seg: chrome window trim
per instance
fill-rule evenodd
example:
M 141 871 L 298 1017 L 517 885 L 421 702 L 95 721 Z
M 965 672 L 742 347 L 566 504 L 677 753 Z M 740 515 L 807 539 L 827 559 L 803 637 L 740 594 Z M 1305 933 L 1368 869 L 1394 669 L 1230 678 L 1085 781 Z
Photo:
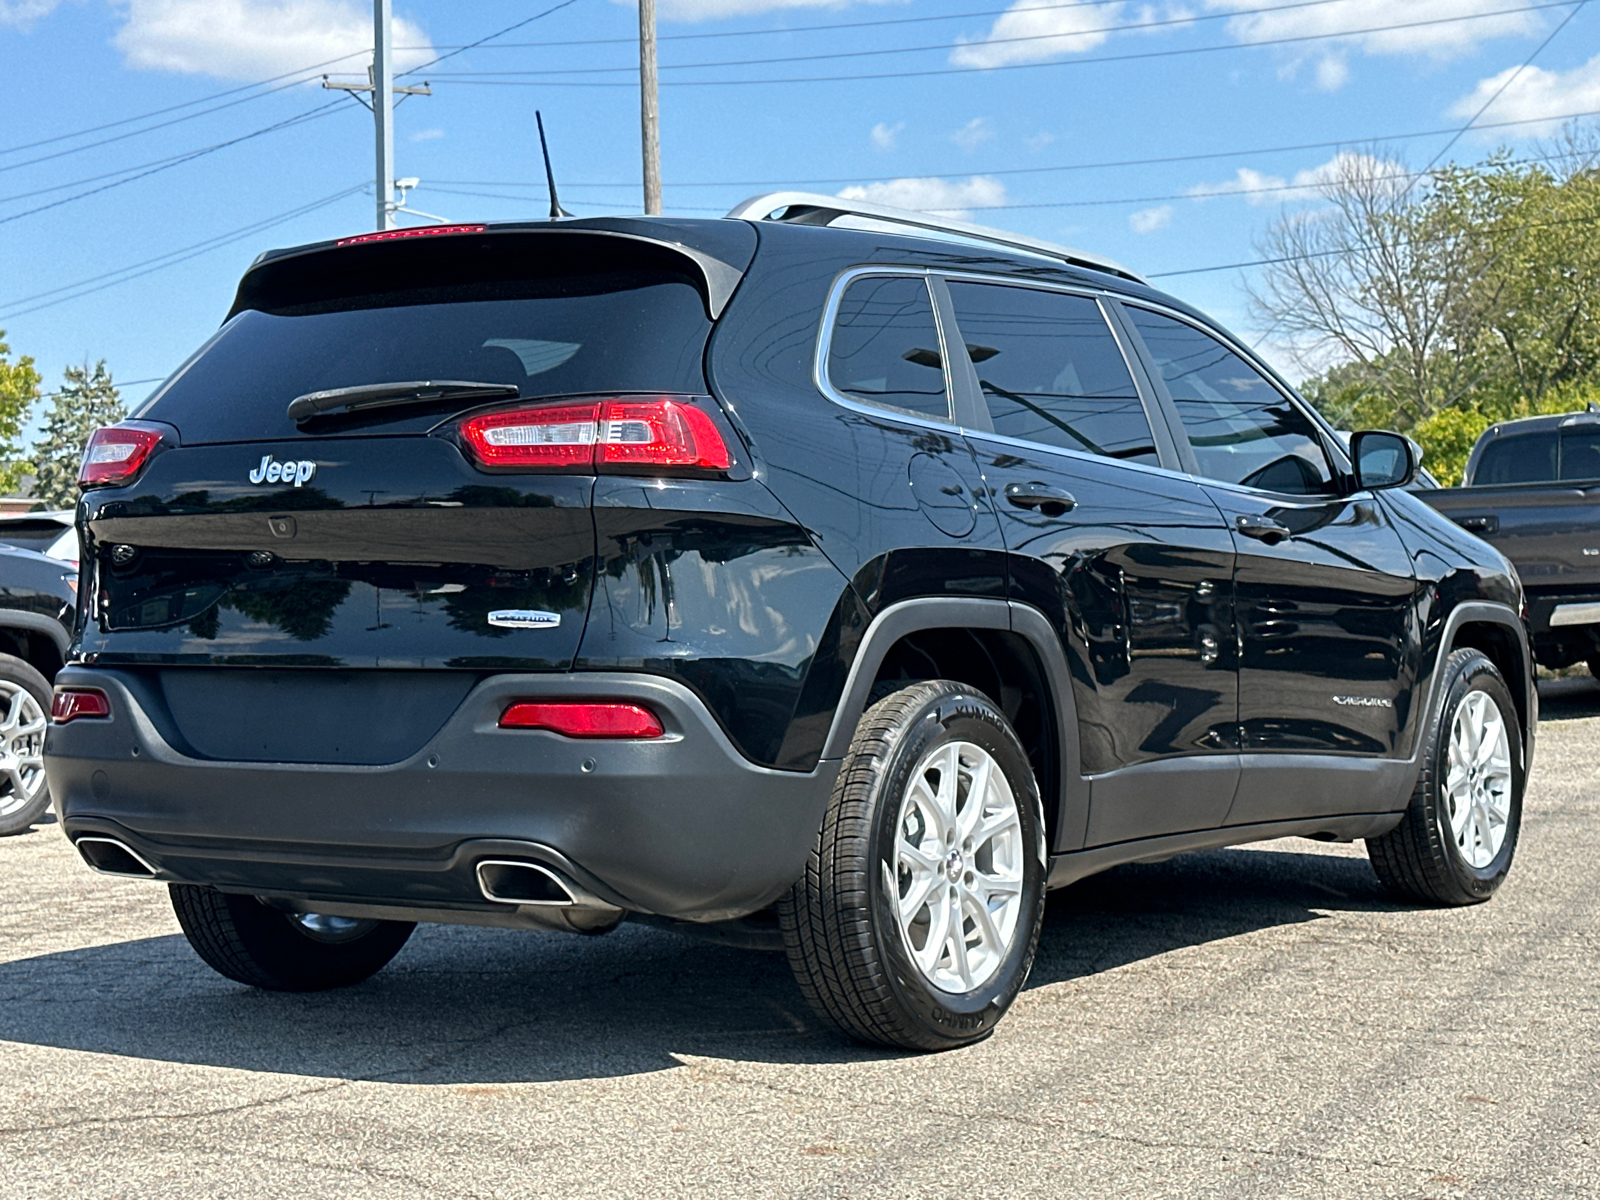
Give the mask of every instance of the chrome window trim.
M 822 315 L 813 364 L 813 382 L 831 402 L 849 410 L 872 416 L 888 415 L 936 430 L 947 431 L 961 428 L 954 420 L 953 382 L 946 345 L 946 334 L 929 284 L 930 270 L 922 268 L 872 266 L 852 268 L 841 273 L 832 284 Z M 924 286 L 940 343 L 941 366 L 949 418 L 942 421 L 924 414 L 886 404 L 875 404 L 849 396 L 837 389 L 829 379 L 828 365 L 837 314 L 845 291 L 856 280 L 868 276 L 919 278 Z
M 876 265 L 851 268 L 840 273 L 833 282 L 822 314 L 813 365 L 813 382 L 829 401 L 847 410 L 871 417 L 886 417 L 943 433 L 958 432 L 965 436 L 1041 453 L 1065 455 L 1091 463 L 1114 464 L 1124 468 L 1178 479 L 1198 479 L 1186 472 L 1157 465 L 1143 464 L 1084 451 L 1020 439 L 964 425 L 954 420 L 954 388 L 947 340 L 948 334 L 930 290 L 941 345 L 947 397 L 952 406 L 952 420 L 941 421 L 887 405 L 875 405 L 853 399 L 834 388 L 828 378 L 827 367 L 835 318 L 845 289 L 857 278 L 872 275 L 919 277 L 927 281 L 936 276 L 948 281 L 985 283 L 1066 293 L 1100 301 L 1102 297 L 1119 296 L 1111 290 L 1061 284 L 1018 280 L 1009 277 L 934 268 Z M 1101 303 L 1101 316 L 1123 356 L 1137 393 L 1139 377 L 1127 360 L 1129 350 L 1104 312 Z

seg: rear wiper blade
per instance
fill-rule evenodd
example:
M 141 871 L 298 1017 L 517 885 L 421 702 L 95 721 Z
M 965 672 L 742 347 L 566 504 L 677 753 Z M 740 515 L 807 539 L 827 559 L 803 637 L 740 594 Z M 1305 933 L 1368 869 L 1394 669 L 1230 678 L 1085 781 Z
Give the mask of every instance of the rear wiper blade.
M 334 411 L 349 411 L 450 400 L 512 398 L 519 397 L 521 389 L 513 384 L 472 381 L 447 380 L 443 381 L 409 381 L 367 384 L 308 393 L 297 397 L 288 404 L 287 415 L 297 422 Z

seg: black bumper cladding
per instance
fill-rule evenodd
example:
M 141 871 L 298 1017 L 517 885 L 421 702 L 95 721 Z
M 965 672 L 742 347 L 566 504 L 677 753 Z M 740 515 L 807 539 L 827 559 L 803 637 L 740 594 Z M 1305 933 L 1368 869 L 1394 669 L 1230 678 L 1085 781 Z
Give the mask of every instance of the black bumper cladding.
M 504 909 L 483 896 L 476 865 L 490 859 L 540 861 L 603 903 L 638 912 L 706 922 L 740 916 L 768 905 L 799 876 L 827 802 L 837 763 L 825 762 L 809 774 L 768 770 L 742 758 L 692 691 L 668 679 L 622 673 L 498 675 L 478 683 L 434 737 L 403 761 L 375 766 L 223 761 L 181 754 L 160 731 L 166 715 L 147 711 L 150 692 L 117 671 L 71 667 L 60 673 L 58 685 L 102 688 L 111 699 L 112 718 L 78 720 L 49 730 L 45 755 L 51 791 L 67 836 L 115 838 L 152 866 L 161 880 L 206 885 L 293 903 L 391 907 L 474 923 Z M 498 717 L 512 699 L 606 698 L 642 702 L 662 718 L 666 736 L 649 740 L 578 740 L 539 730 L 500 730 Z M 266 709 L 236 719 L 293 723 L 296 713 Z M 351 721 L 385 721 L 381 708 L 348 714 Z

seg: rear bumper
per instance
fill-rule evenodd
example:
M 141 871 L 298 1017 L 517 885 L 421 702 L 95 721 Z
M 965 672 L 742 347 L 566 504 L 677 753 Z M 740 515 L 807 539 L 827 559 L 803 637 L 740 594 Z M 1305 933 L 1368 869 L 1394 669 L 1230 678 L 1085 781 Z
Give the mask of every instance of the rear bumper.
M 820 825 L 838 763 L 826 761 L 810 774 L 769 770 L 743 759 L 693 692 L 669 679 L 623 673 L 497 675 L 480 682 L 435 736 L 406 760 L 382 767 L 216 761 L 175 751 L 117 671 L 72 667 L 61 672 L 58 685 L 101 687 L 111 699 L 112 717 L 50 727 L 45 750 L 46 769 L 62 826 L 71 839 L 94 833 L 124 841 L 164 879 L 287 900 L 459 912 L 465 922 L 496 909 L 478 890 L 476 863 L 532 850 L 603 901 L 631 911 L 702 921 L 732 918 L 765 907 L 797 878 Z M 663 719 L 667 736 L 649 741 L 572 740 L 544 731 L 499 729 L 498 718 L 511 698 L 620 698 L 646 703 Z

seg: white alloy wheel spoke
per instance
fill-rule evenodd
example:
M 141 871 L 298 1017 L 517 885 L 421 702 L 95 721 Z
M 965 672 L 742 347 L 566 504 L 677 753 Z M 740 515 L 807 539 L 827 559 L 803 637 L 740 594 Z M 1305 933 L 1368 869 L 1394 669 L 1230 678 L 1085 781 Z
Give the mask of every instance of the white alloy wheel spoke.
M 26 691 L 19 688 L 12 696 L 3 722 L 0 722 L 0 733 L 11 735 L 18 725 L 25 700 L 29 695 Z
M 970 990 L 974 985 L 973 973 L 969 964 L 965 927 L 965 917 L 962 904 L 958 897 L 949 901 L 950 915 L 950 939 L 953 966 L 964 990 Z
M 957 842 L 964 842 L 971 837 L 976 845 L 974 834 L 982 819 L 989 797 L 992 777 L 995 766 L 993 759 L 985 754 L 972 769 L 966 804 L 957 819 Z
M 913 954 L 925 976 L 934 977 L 947 949 L 950 918 L 949 902 L 939 895 L 928 906 L 930 921 L 926 940 L 920 952 L 913 950 Z
M 920 878 L 914 876 L 910 889 L 899 902 L 899 914 L 902 925 L 908 924 L 915 919 L 931 901 L 937 902 L 937 895 L 944 882 L 942 874 L 930 873 Z

